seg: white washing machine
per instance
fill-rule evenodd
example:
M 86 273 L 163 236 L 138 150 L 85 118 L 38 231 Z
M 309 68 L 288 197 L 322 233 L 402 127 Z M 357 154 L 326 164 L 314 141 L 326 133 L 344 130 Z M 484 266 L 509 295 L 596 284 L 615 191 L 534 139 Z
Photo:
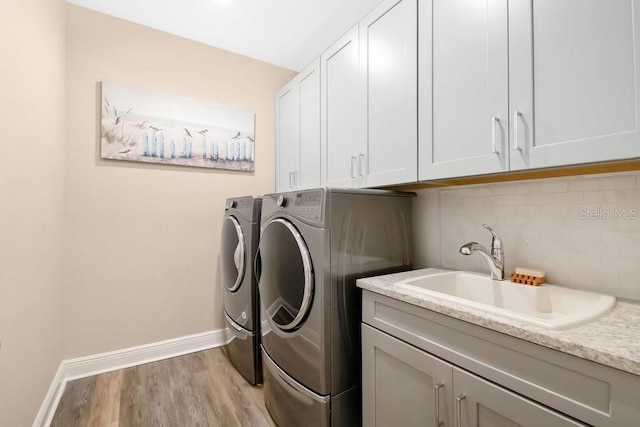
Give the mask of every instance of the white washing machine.
M 412 266 L 412 194 L 375 190 L 322 189 L 265 195 L 263 201 L 258 259 L 261 263 L 258 282 L 261 304 L 263 376 L 265 404 L 278 426 L 353 426 L 361 423 L 360 359 L 361 292 L 355 285 L 356 278 L 407 270 Z
M 254 262 L 259 240 L 259 230 L 262 199 L 259 195 L 227 199 L 226 203 L 221 242 L 221 267 L 225 318 L 227 327 L 233 337 L 227 347 L 231 362 L 241 375 L 252 384 L 260 384 L 262 380 L 262 371 L 259 344 L 260 340 L 259 327 L 259 298 L 254 270 Z

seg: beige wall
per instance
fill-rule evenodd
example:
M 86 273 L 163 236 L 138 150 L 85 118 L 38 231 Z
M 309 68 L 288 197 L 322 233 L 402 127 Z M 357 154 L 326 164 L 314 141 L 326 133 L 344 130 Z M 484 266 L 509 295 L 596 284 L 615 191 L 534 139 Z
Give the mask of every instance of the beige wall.
M 61 239 L 63 215 L 65 4 L 64 0 L 24 0 L 3 3 L 0 18 L 0 131 L 2 138 L 0 145 L 0 426 L 26 426 L 32 423 L 63 356 L 61 324 Z
M 67 100 L 66 214 L 65 317 L 65 359 L 223 328 L 222 302 L 218 277 L 218 254 L 225 199 L 232 196 L 266 193 L 274 190 L 275 162 L 274 123 L 274 96 L 276 91 L 294 76 L 294 72 L 74 6 L 67 7 Z M 96 131 L 99 127 L 98 84 L 103 79 L 250 109 L 256 112 L 256 169 L 254 174 L 149 165 L 100 160 Z

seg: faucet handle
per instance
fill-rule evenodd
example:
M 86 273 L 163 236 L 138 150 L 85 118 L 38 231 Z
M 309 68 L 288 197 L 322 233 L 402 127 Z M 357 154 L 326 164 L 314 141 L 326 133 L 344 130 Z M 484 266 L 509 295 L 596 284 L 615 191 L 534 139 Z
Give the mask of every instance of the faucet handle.
M 498 234 L 489 226 L 487 224 L 483 224 L 483 227 L 487 229 L 492 234 L 492 238 L 491 249 L 494 250 L 502 250 L 502 241 Z

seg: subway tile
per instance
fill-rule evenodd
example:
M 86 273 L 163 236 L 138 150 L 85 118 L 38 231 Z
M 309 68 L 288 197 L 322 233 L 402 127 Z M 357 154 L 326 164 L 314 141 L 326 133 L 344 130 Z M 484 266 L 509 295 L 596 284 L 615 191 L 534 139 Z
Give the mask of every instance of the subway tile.
M 525 222 L 522 224 L 522 228 L 535 227 L 550 229 L 554 229 L 555 222 L 553 217 L 545 216 L 539 215 L 541 216 L 530 217 L 526 218 Z
M 579 232 L 586 230 L 599 230 L 603 229 L 603 221 L 589 220 L 585 220 L 581 218 L 569 217 L 566 222 L 567 229 L 571 230 L 575 230 Z
M 541 211 L 540 205 L 520 205 L 516 206 L 516 213 L 517 215 L 526 216 L 533 216 L 540 215 L 540 209 Z
M 568 205 L 562 204 L 549 204 L 540 206 L 540 214 L 547 216 L 565 216 L 569 215 L 570 210 Z
M 527 204 L 533 205 L 546 204 L 550 204 L 554 203 L 554 193 L 539 193 L 537 194 L 531 194 L 527 195 Z
M 488 196 L 493 195 L 493 192 L 491 186 L 487 185 L 488 186 L 482 186 L 474 188 L 473 195 L 476 196 Z
M 618 220 L 617 225 L 617 229 L 621 231 L 640 231 L 640 218 L 636 216 L 634 220 L 630 216 L 629 219 L 624 219 Z
M 525 181 L 521 183 L 516 183 L 516 194 L 526 194 L 539 193 L 540 191 L 540 183 L 536 182 L 533 182 Z
M 636 267 L 640 262 L 640 258 L 638 254 L 640 253 L 640 243 L 638 242 L 631 244 L 617 244 L 617 254 L 620 259 L 628 263 L 634 264 Z
M 457 197 L 464 197 L 473 196 L 474 194 L 474 189 L 471 187 L 451 187 L 453 188 L 443 189 L 440 191 L 441 195 L 449 195 Z
M 598 203 L 617 202 L 619 197 L 620 192 L 615 190 L 602 190 L 598 191 L 587 191 L 583 192 L 584 198 L 584 203 Z
M 463 199 L 452 199 L 449 198 L 445 199 L 441 199 L 440 202 L 440 210 L 456 211 L 460 211 L 464 209 L 465 205 L 465 200 Z
M 580 243 L 585 245 L 589 245 L 599 241 L 601 237 L 601 230 L 597 229 L 569 229 L 569 241 L 574 242 Z
M 547 272 L 547 279 L 549 283 L 562 286 L 566 286 L 569 282 L 570 278 L 570 273 L 565 269 L 560 270 L 551 272 Z
M 602 241 L 605 243 L 628 244 L 636 244 L 638 241 L 638 232 L 632 231 L 606 230 L 602 230 Z
M 629 280 L 629 275 L 624 272 L 620 272 L 616 275 L 612 273 L 611 278 L 607 283 L 607 286 L 603 289 L 602 293 L 616 296 L 621 298 L 625 298 L 637 300 L 640 300 L 640 288 L 635 280 Z
M 554 202 L 559 203 L 567 203 L 569 204 L 582 203 L 584 199 L 583 192 L 568 192 L 564 193 L 553 193 L 554 198 Z
M 565 179 L 560 181 L 556 181 L 544 182 L 540 184 L 540 193 L 547 193 L 568 192 L 568 183 Z
M 572 179 L 568 182 L 568 191 L 595 191 L 600 189 L 600 183 L 599 179 L 595 178 L 588 178 L 584 177 L 586 178 Z
M 631 189 L 636 188 L 637 177 L 634 175 L 618 175 L 614 176 L 611 176 L 600 178 L 600 188 L 603 190 L 612 190 Z
M 588 252 L 601 254 L 602 258 L 610 258 L 617 257 L 620 253 L 620 249 L 621 245 L 616 243 L 605 243 L 601 241 L 593 242 L 589 247 Z
M 582 254 L 570 253 L 569 256 L 569 263 L 575 266 L 579 266 L 580 271 L 585 272 L 590 275 L 598 274 L 598 272 L 602 270 L 602 257 L 598 254 Z
M 503 200 L 505 196 L 497 195 L 492 195 L 483 197 L 482 198 L 484 202 L 483 205 L 484 206 L 492 208 L 503 205 Z
M 527 196 L 525 195 L 505 195 L 503 198 L 503 204 L 506 205 L 527 205 Z
M 505 185 L 496 185 L 493 189 L 493 194 L 496 195 L 511 195 L 515 194 L 515 188 L 516 188 L 515 184 L 509 184 Z
M 511 217 L 516 215 L 516 210 L 515 206 L 502 204 L 503 205 L 496 207 L 495 212 L 499 217 Z
M 640 207 L 640 189 L 626 189 L 618 192 L 619 201 L 631 204 L 634 204 L 636 208 Z
M 464 205 L 465 207 L 474 206 L 483 206 L 485 202 L 484 201 L 484 197 L 478 196 L 470 196 L 464 198 Z

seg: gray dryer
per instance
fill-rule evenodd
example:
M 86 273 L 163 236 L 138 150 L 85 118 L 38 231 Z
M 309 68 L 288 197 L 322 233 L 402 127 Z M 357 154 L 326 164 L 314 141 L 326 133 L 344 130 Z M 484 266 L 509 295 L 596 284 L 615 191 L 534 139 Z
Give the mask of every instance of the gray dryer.
M 261 300 L 262 348 L 265 404 L 278 426 L 346 426 L 361 425 L 361 346 L 360 342 L 361 294 L 355 283 L 357 278 L 407 270 L 412 267 L 412 194 L 377 190 L 321 189 L 265 195 L 263 201 L 260 244 L 258 258 L 261 264 L 258 286 Z

